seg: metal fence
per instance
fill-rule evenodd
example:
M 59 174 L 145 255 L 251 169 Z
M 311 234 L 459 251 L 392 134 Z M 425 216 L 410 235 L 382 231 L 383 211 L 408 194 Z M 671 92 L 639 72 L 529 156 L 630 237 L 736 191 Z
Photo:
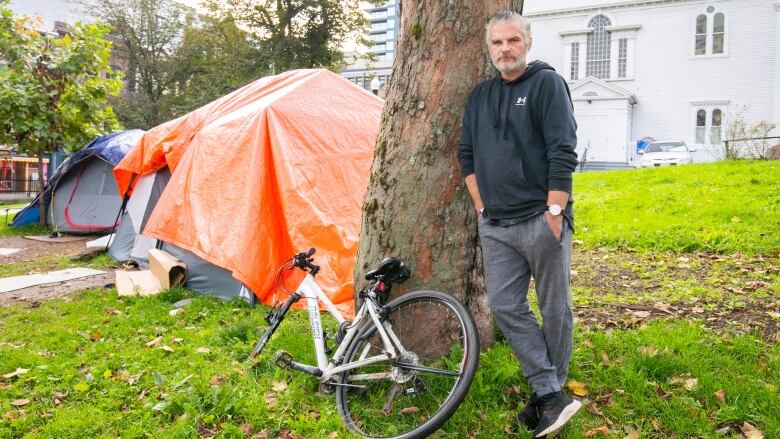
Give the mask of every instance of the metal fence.
M 36 179 L 0 179 L 0 198 L 8 198 L 19 197 L 30 198 L 35 196 L 40 189 L 41 180 Z

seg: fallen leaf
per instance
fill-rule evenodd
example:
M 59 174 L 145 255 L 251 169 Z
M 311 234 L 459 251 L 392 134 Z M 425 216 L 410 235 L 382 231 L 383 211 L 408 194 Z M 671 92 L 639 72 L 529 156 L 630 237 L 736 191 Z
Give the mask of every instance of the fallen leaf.
M 684 375 L 675 376 L 669 380 L 669 384 L 676 385 L 682 385 L 686 390 L 691 391 L 698 387 L 698 381 L 696 378 L 692 378 L 689 374 L 682 374 Z
M 567 383 L 567 388 L 572 391 L 575 396 L 582 397 L 586 396 L 588 393 L 585 384 L 579 382 L 575 380 L 569 380 Z
M 4 379 L 8 379 L 12 378 L 26 374 L 29 370 L 30 369 L 18 368 L 15 371 L 4 375 L 3 376 Z
M 196 351 L 197 353 L 206 354 L 210 353 L 212 351 L 208 348 L 204 347 L 199 347 L 201 348 L 197 348 Z
M 267 392 L 265 396 L 265 400 L 266 406 L 273 406 L 277 404 L 278 400 L 276 394 L 275 394 L 271 392 Z
M 184 313 L 184 309 L 180 308 L 175 308 L 177 309 L 170 310 L 169 313 L 170 316 L 176 316 L 180 314 Z
M 412 407 L 408 407 L 402 408 L 399 412 L 400 414 L 405 415 L 411 414 L 415 413 L 419 411 L 419 408 L 418 408 L 414 406 L 410 406 Z
M 124 314 L 120 311 L 112 308 L 106 308 L 106 314 L 113 316 Z
M 612 395 L 611 393 L 607 393 L 599 396 L 597 397 L 592 401 L 600 405 L 605 406 L 611 404 Z
M 504 393 L 508 396 L 510 396 L 514 394 L 518 394 L 520 393 L 520 389 L 518 386 L 514 385 L 510 385 L 505 388 Z
M 746 422 L 744 422 L 741 428 L 741 430 L 746 439 L 763 439 L 764 437 L 763 432 L 752 425 Z
M 134 384 L 142 377 L 143 373 L 139 373 L 139 374 L 132 375 L 127 377 L 127 380 L 126 380 L 129 385 L 133 385 Z
M 250 438 L 252 439 L 268 439 L 270 433 L 268 429 L 266 428 L 255 434 Z
M 272 381 L 272 389 L 274 392 L 279 393 L 283 392 L 287 389 L 287 385 L 286 381 Z
M 160 347 L 160 349 L 170 353 L 170 352 L 174 352 L 172 348 L 171 347 L 167 345 L 164 345 Z
M 718 401 L 722 404 L 726 403 L 725 402 L 725 391 L 721 389 L 715 392 L 714 395 Z
M 631 432 L 627 435 L 626 435 L 624 439 L 639 439 L 640 436 L 638 431 L 637 431 L 635 427 L 634 429 L 633 426 Z
M 66 398 L 69 394 L 67 390 L 63 391 L 65 392 L 55 391 L 52 395 L 52 397 L 55 398 L 61 399 Z
M 604 426 L 591 430 L 589 430 L 583 433 L 583 437 L 587 438 L 596 436 L 601 435 L 608 436 L 609 434 L 609 428 L 605 426 Z
M 82 373 L 85 373 L 89 371 L 90 370 L 90 366 L 89 365 L 85 363 L 81 363 L 77 368 L 78 371 Z
M 327 439 L 337 439 L 339 437 L 338 432 L 334 431 L 328 435 Z
M 172 341 L 172 343 L 177 344 L 182 344 L 183 340 L 183 338 L 173 338 Z
M 93 341 L 99 341 L 102 337 L 102 336 L 99 331 L 96 331 L 90 334 L 90 339 Z
M 668 399 L 672 394 L 671 392 L 667 392 L 660 386 L 656 388 L 656 394 L 663 399 Z
M 599 352 L 602 362 L 606 365 L 610 365 L 611 363 L 611 362 L 606 352 L 605 351 L 601 351 Z
M 28 399 L 18 399 L 11 402 L 11 405 L 17 407 L 28 405 L 30 402 L 30 400 Z
M 253 428 L 252 424 L 248 423 L 245 423 L 240 426 L 240 430 L 247 436 L 249 436 L 252 434 Z
M 585 405 L 586 410 L 594 415 L 604 417 L 604 414 L 597 408 L 595 404 L 591 402 L 591 403 Z
M 211 438 L 217 435 L 217 429 L 201 423 L 200 425 L 199 423 L 197 430 L 199 438 Z
M 148 348 L 154 347 L 155 346 L 160 343 L 163 339 L 162 335 L 148 342 L 145 346 Z
M 644 319 L 648 317 L 652 314 L 650 311 L 646 311 L 642 310 L 638 311 L 627 309 L 628 312 L 634 316 L 641 319 Z
M 37 355 L 45 357 L 49 357 L 54 356 L 54 354 L 45 349 L 42 351 L 40 351 L 36 353 Z
M 657 355 L 658 351 L 657 347 L 653 344 L 651 344 L 640 348 L 640 352 L 644 355 L 646 355 L 650 357 L 653 357 Z

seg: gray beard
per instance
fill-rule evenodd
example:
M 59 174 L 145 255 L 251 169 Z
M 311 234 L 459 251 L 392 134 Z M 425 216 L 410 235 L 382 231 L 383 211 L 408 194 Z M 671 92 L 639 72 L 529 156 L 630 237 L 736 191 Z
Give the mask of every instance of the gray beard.
M 504 73 L 508 73 L 516 71 L 522 67 L 526 62 L 526 57 L 524 56 L 516 61 L 516 62 L 510 65 L 506 65 L 500 66 L 497 61 L 491 60 L 494 66 L 499 72 Z

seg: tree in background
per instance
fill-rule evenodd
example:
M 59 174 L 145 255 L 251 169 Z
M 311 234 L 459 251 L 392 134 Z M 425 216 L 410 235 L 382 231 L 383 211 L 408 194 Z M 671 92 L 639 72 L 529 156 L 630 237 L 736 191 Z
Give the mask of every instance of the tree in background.
M 347 39 L 354 38 L 362 41 L 362 31 L 367 23 L 359 1 L 355 0 L 208 0 L 207 5 L 212 14 L 218 17 L 233 17 L 240 26 L 248 28 L 255 34 L 262 58 L 273 72 L 280 72 L 292 69 L 318 67 L 336 69 L 343 65 L 344 61 L 342 46 Z M 382 1 L 373 0 L 369 3 L 381 3 Z
M 251 0 L 205 1 L 210 11 L 205 15 L 171 0 L 79 0 L 85 9 L 113 26 L 112 34 L 125 48 L 128 62 L 126 91 L 111 101 L 121 122 L 128 127 L 147 129 L 184 114 L 263 76 L 295 68 L 322 67 L 336 69 L 343 64 L 342 42 L 362 31 L 366 22 L 357 0 L 301 0 L 257 1 Z
M 83 0 L 82 5 L 91 13 L 112 26 L 111 35 L 122 45 L 127 57 L 126 90 L 122 95 L 112 100 L 112 104 L 115 108 L 120 119 L 126 127 L 147 129 L 171 118 L 167 114 L 165 101 L 172 91 L 176 81 L 174 73 L 175 65 L 170 56 L 180 45 L 186 9 L 170 0 Z
M 394 292 L 394 296 L 418 289 L 436 289 L 452 293 L 469 307 L 477 322 L 483 346 L 489 346 L 494 338 L 482 274 L 482 261 L 476 225 L 476 214 L 460 173 L 457 157 L 462 112 L 471 87 L 494 73 L 486 49 L 484 32 L 486 20 L 500 10 L 510 9 L 522 12 L 522 0 L 464 0 L 457 2 L 442 0 L 404 0 L 402 4 L 400 34 L 368 188 L 365 199 L 358 257 L 355 269 L 355 284 L 360 285 L 364 273 L 385 256 L 397 255 L 411 266 L 414 275 Z
M 49 37 L 34 30 L 31 21 L 25 17 L 15 18 L 9 8 L 7 0 L 1 0 L 0 5 L 0 71 L 0 142 L 16 145 L 18 151 L 38 156 L 39 177 L 43 178 L 43 155 L 62 147 L 75 151 L 99 134 L 116 130 L 119 126 L 112 109 L 106 102 L 109 96 L 118 94 L 122 84 L 108 65 L 111 45 L 104 37 L 109 27 L 100 24 L 88 25 L 75 24 L 70 33 L 58 38 Z M 45 216 L 41 214 L 41 224 L 45 225 Z M 41 212 L 46 211 L 41 204 Z

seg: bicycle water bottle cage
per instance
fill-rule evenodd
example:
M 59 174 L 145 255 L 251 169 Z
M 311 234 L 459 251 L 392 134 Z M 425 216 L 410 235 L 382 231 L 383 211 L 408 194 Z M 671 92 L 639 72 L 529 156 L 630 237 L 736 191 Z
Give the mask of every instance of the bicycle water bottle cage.
M 365 276 L 365 280 L 381 280 L 387 283 L 398 282 L 402 282 L 409 278 L 411 273 L 407 266 L 397 257 L 389 257 L 381 261 L 376 269 L 368 272 Z

